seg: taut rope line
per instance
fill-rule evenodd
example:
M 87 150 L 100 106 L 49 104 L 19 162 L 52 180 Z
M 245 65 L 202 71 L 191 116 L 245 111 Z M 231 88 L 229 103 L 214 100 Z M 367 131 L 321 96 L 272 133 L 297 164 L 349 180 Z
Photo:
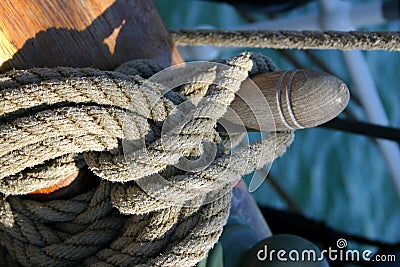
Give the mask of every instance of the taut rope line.
M 279 31 L 257 30 L 245 30 L 241 31 L 235 30 L 189 30 L 183 29 L 181 30 L 170 30 L 174 42 L 179 45 L 203 45 L 224 46 L 245 47 L 264 48 L 287 49 L 333 49 L 348 50 L 352 49 L 375 50 L 400 51 L 400 32 L 384 31 L 350 31 L 346 32 L 340 31 Z

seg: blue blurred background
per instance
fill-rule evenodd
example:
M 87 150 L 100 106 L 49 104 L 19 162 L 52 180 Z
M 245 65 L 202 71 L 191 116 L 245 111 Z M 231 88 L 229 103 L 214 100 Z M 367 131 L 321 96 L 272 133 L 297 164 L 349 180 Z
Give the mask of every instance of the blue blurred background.
M 386 164 L 373 139 L 358 135 L 320 128 L 297 131 L 295 141 L 284 156 L 274 162 L 271 172 L 277 183 L 295 203 L 303 214 L 310 218 L 323 221 L 334 229 L 387 242 L 398 242 L 400 238 L 399 224 L 400 220 L 400 202 L 389 175 Z M 227 4 L 202 1 L 156 0 L 156 4 L 167 27 L 172 29 L 209 27 L 229 29 L 242 26 L 248 23 L 236 9 Z M 400 128 L 400 53 L 382 51 L 374 52 L 363 52 L 377 87 L 391 126 Z M 283 54 L 273 49 L 245 49 L 260 52 L 272 58 L 281 69 L 291 69 L 295 67 L 288 57 L 298 60 L 303 68 L 322 69 L 301 50 L 288 50 Z M 352 91 L 353 83 L 339 51 L 310 51 L 329 68 L 331 73 L 344 80 Z M 266 182 L 252 194 L 259 204 L 288 210 L 287 205 L 277 193 L 270 183 Z M 320 5 L 314 1 L 299 8 L 278 15 L 288 17 L 318 10 Z M 400 25 L 398 21 L 363 28 L 367 30 L 398 30 Z M 204 56 L 228 58 L 244 50 L 231 48 Z M 363 110 L 351 100 L 349 107 L 359 120 L 365 121 L 366 117 Z M 269 20 L 268 16 L 256 12 L 252 17 L 257 20 Z M 369 1 L 349 1 L 354 3 Z

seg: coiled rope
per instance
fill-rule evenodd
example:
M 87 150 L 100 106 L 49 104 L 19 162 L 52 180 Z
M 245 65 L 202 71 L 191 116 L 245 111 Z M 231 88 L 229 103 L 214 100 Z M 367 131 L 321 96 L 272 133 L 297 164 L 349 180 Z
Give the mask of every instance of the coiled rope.
M 278 70 L 276 66 L 267 58 L 258 54 L 244 53 L 222 63 L 229 69 L 223 72 L 222 85 L 214 84 L 215 69 L 205 69 L 200 78 L 207 81 L 195 86 L 189 84 L 172 91 L 146 79 L 161 69 L 149 61 L 135 61 L 126 63 L 114 71 L 102 71 L 90 68 L 80 69 L 61 67 L 52 69 L 42 68 L 7 72 L 0 77 L 0 256 L 8 266 L 192 266 L 202 259 L 219 238 L 229 212 L 232 182 L 282 155 L 293 139 L 293 132 L 281 132 L 270 134 L 264 140 L 228 153 L 222 144 L 227 140 L 215 131 L 217 120 L 223 115 L 243 80 L 250 75 Z M 97 187 L 69 199 L 40 202 L 24 197 L 25 194 L 52 184 L 85 165 L 102 179 Z M 175 107 L 193 96 L 206 99 L 186 125 L 169 136 L 166 144 L 160 141 L 162 124 L 174 114 Z M 204 194 L 184 194 L 184 203 L 179 205 L 147 193 L 139 185 L 140 180 L 152 179 L 157 173 L 180 189 Z M 207 168 L 196 172 L 184 172 L 173 166 L 182 156 L 199 157 L 204 152 L 201 148 L 204 141 L 217 143 L 216 157 Z M 124 156 L 122 144 L 126 138 L 123 125 L 127 122 L 130 139 L 144 141 L 144 148 Z M 195 199 L 198 205 L 185 205 Z M 210 202 L 201 201 L 210 196 Z
M 384 31 L 350 31 L 346 32 L 338 31 L 279 31 L 257 30 L 245 30 L 241 31 L 233 30 L 197 30 L 170 30 L 173 39 L 176 44 L 183 45 L 202 45 L 225 46 L 265 48 L 286 49 L 333 49 L 348 50 L 352 49 L 373 50 L 400 51 L 400 32 Z

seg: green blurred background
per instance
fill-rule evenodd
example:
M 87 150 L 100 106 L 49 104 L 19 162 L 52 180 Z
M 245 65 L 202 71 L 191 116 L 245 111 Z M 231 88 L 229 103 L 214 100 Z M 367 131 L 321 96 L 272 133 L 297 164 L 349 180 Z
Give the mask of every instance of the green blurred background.
M 271 169 L 271 173 L 279 184 L 307 217 L 326 222 L 329 226 L 341 231 L 387 242 L 396 242 L 400 240 L 399 224 L 400 220 L 400 203 L 390 178 L 384 161 L 380 152 L 372 139 L 357 135 L 319 128 L 297 131 L 295 141 L 283 157 L 275 161 Z M 156 4 L 167 27 L 172 29 L 195 28 L 210 25 L 216 28 L 233 28 L 247 23 L 234 8 L 226 4 L 188 0 L 155 0 Z M 398 128 L 400 124 L 400 92 L 399 88 L 400 74 L 400 53 L 390 52 L 364 52 L 391 125 Z M 339 51 L 311 51 L 331 69 L 332 73 L 344 80 L 352 91 L 353 85 Z M 269 183 L 265 183 L 252 194 L 259 204 L 284 209 L 288 208 Z M 248 49 L 246 50 L 260 52 L 272 58 L 281 69 L 291 69 L 296 68 L 281 53 L 270 49 Z M 301 50 L 289 50 L 285 52 L 300 61 L 304 68 L 318 69 Z M 281 16 L 291 16 L 318 9 L 318 3 L 312 2 L 303 7 L 286 13 Z M 391 23 L 370 28 L 367 30 L 399 30 L 400 22 Z M 228 58 L 244 49 L 229 49 L 219 53 L 217 57 Z M 360 120 L 365 120 L 365 115 L 358 106 L 351 102 L 350 107 Z M 267 19 L 258 14 L 257 19 Z

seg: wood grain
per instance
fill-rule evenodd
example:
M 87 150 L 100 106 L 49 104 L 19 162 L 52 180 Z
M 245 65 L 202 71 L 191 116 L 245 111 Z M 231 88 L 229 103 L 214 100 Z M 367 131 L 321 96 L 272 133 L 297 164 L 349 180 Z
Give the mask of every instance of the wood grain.
M 21 69 L 36 67 L 51 67 L 62 66 L 83 67 L 92 66 L 102 69 L 111 69 L 129 60 L 141 58 L 146 58 L 154 60 L 166 67 L 182 61 L 152 1 L 130 0 L 70 0 L 66 1 L 32 0 L 1 0 L 0 5 L 0 72 L 14 68 Z
M 257 75 L 244 82 L 239 90 L 235 99 L 230 106 L 238 116 L 232 116 L 232 113 L 227 113 L 224 117 L 225 123 L 232 122 L 228 131 L 242 131 L 240 127 L 235 128 L 234 125 L 244 125 L 248 131 L 277 131 L 292 130 L 315 127 L 332 119 L 342 112 L 347 105 L 349 100 L 349 92 L 345 83 L 336 77 L 321 71 L 297 69 L 297 70 L 275 72 Z

